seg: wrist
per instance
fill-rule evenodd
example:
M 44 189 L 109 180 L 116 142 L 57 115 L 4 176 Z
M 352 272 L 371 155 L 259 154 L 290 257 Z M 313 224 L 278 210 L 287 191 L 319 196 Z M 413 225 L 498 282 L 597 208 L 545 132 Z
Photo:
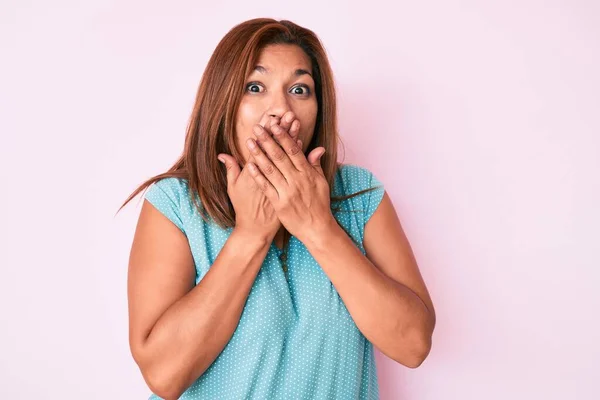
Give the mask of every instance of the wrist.
M 231 234 L 233 236 L 240 239 L 240 241 L 246 244 L 253 246 L 263 248 L 261 247 L 269 246 L 272 240 L 269 239 L 268 235 L 260 234 L 255 231 L 235 226 Z
M 314 224 L 301 240 L 308 249 L 321 250 L 326 248 L 334 238 L 345 233 L 333 216 L 332 215 L 331 219 L 322 224 Z

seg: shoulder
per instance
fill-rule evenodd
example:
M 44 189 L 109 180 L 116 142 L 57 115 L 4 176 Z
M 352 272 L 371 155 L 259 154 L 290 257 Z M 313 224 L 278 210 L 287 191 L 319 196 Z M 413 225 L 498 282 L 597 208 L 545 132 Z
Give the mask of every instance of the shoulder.
M 174 200 L 180 201 L 183 197 L 189 195 L 189 187 L 186 179 L 173 177 L 167 177 L 165 178 L 161 178 L 150 185 L 146 193 L 145 197 L 150 200 L 154 198 L 166 195 Z
M 182 178 L 170 177 L 166 177 L 158 180 L 151 184 L 145 193 L 144 198 L 177 226 L 181 231 L 185 233 L 184 224 L 186 211 L 190 208 L 186 206 L 189 202 L 189 188 L 186 180 Z
M 354 164 L 339 164 L 335 181 L 337 191 L 341 191 L 336 195 L 348 195 L 363 190 L 373 188 L 382 188 L 383 184 L 375 175 L 371 170 L 365 167 Z
M 351 204 L 353 209 L 360 210 L 358 225 L 362 228 L 375 212 L 384 197 L 385 188 L 381 180 L 368 168 L 354 164 L 339 164 L 336 176 L 333 194 L 335 196 L 347 196 L 361 193 L 344 200 Z

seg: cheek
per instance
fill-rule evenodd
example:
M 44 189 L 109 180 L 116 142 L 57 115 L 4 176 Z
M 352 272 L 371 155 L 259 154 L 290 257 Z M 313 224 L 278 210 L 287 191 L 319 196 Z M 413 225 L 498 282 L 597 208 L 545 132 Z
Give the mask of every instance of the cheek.
M 242 101 L 238 109 L 236 120 L 236 125 L 235 138 L 240 150 L 244 152 L 248 150 L 245 145 L 245 142 L 248 138 L 253 137 L 252 130 L 253 126 L 258 123 L 262 114 L 259 109 L 259 108 L 253 105 Z
M 317 112 L 317 105 L 315 101 L 315 104 L 298 111 L 297 115 L 299 120 L 300 120 L 301 126 L 299 135 L 303 142 L 308 143 L 314 134 L 314 130 L 316 122 Z
M 257 107 L 251 104 L 242 102 L 239 107 L 236 119 L 236 131 L 241 134 L 248 134 L 251 130 L 253 125 L 259 121 L 261 115 Z

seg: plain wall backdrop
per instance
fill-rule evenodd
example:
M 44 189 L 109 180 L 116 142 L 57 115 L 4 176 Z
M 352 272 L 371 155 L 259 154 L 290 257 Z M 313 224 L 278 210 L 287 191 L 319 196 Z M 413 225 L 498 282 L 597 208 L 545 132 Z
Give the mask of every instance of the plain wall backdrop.
M 350 1 L 261 2 L 195 1 L 8 1 L 0 2 L 0 267 L 0 399 L 145 399 L 150 393 L 129 352 L 126 286 L 128 257 L 140 206 L 139 197 L 115 217 L 118 207 L 140 182 L 167 169 L 181 153 L 186 126 L 204 67 L 219 40 L 237 23 L 259 16 L 288 19 L 316 31 L 329 53 L 339 92 L 339 121 L 346 152 L 343 161 L 369 167 L 382 181 L 393 200 L 437 309 L 437 322 L 431 354 L 419 369 L 409 369 L 376 352 L 382 399 L 546 399 L 600 399 L 600 298 L 600 3 L 593 1 Z

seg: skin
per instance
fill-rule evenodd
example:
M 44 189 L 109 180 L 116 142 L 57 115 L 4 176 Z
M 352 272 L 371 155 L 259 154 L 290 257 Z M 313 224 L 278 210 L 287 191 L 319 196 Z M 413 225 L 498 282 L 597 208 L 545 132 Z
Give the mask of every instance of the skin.
M 260 147 L 254 147 L 251 153 L 255 161 L 249 162 L 251 175 L 272 205 L 276 215 L 286 229 L 303 243 L 336 288 L 361 332 L 378 348 L 385 354 L 396 361 L 415 369 L 425 360 L 431 349 L 433 331 L 436 319 L 432 302 L 419 271 L 415 258 L 387 192 L 377 209 L 365 226 L 363 243 L 366 251 L 365 256 L 337 223 L 331 212 L 329 204 L 329 188 L 319 163 L 323 148 L 315 149 L 307 158 L 288 133 L 275 124 L 271 126 L 272 135 L 262 128 L 257 130 Z
M 251 176 L 247 165 L 255 160 L 250 147 L 253 142 L 260 146 L 264 141 L 258 140 L 257 134 L 263 129 L 268 135 L 272 135 L 271 127 L 276 125 L 295 141 L 300 140 L 299 144 L 303 152 L 314 135 L 318 106 L 315 91 L 315 84 L 311 75 L 312 67 L 310 59 L 299 46 L 292 45 L 272 45 L 264 47 L 258 59 L 256 67 L 246 80 L 244 95 L 241 100 L 236 117 L 234 138 L 238 149 L 242 154 L 245 164 L 241 170 L 230 155 L 220 154 L 218 159 L 223 160 L 228 170 L 228 192 L 236 213 L 236 227 L 269 240 L 274 240 L 278 247 L 283 247 L 283 237 L 284 229 L 271 204 L 260 189 L 259 184 Z
M 417 368 L 430 353 L 436 319 L 435 310 L 411 249 L 389 196 L 385 193 L 380 205 L 365 225 L 364 238 L 365 256 L 337 224 L 329 209 L 329 189 L 320 166 L 320 159 L 325 149 L 319 146 L 306 156 L 296 142 L 298 135 L 308 144 L 314 130 L 316 111 L 310 112 L 311 99 L 300 99 L 286 89 L 294 86 L 290 72 L 297 68 L 292 49 L 267 49 L 261 59 L 274 75 L 264 84 L 268 91 L 245 95 L 243 113 L 238 119 L 239 148 L 245 155 L 245 165 L 242 171 L 234 158 L 225 154 L 217 155 L 227 166 L 228 193 L 236 210 L 236 226 L 214 263 L 199 284 L 195 285 L 195 265 L 187 237 L 166 217 L 146 200 L 141 211 L 131 251 L 128 276 L 128 293 L 130 330 L 129 337 L 132 354 L 150 388 L 164 399 L 177 399 L 212 363 L 226 345 L 237 326 L 249 292 L 268 251 L 270 240 L 282 225 L 303 243 L 332 282 L 360 331 L 385 355 L 410 368 Z M 252 138 L 248 127 L 257 128 L 259 146 L 252 150 L 243 140 Z M 280 119 L 269 119 L 269 114 L 279 117 L 286 112 L 291 113 L 297 121 L 295 127 Z
M 310 141 L 314 133 L 318 107 L 315 91 L 315 83 L 310 74 L 295 75 L 296 70 L 301 69 L 310 73 L 312 66 L 309 58 L 300 47 L 293 45 L 271 45 L 264 48 L 259 57 L 257 64 L 266 70 L 256 69 L 251 73 L 246 82 L 246 91 L 240 103 L 236 119 L 236 126 L 235 137 L 238 148 L 243 154 L 244 160 L 248 161 L 250 153 L 246 145 L 248 139 L 256 139 L 253 129 L 255 125 L 260 123 L 264 114 L 275 116 L 271 121 L 276 121 L 282 117 L 288 112 L 292 113 L 300 127 L 297 138 L 307 145 Z M 284 129 L 290 126 L 286 124 Z M 265 126 L 265 122 L 260 125 Z
M 259 146 L 253 146 L 250 140 L 246 145 L 251 157 L 247 163 L 250 174 L 273 208 L 276 216 L 287 230 L 304 244 L 333 283 L 357 325 L 366 337 L 385 354 L 396 361 L 415 369 L 425 360 L 431 349 L 436 317 L 433 304 L 420 272 L 414 255 L 389 196 L 386 192 L 379 206 L 365 226 L 363 243 L 367 254 L 363 255 L 337 223 L 329 208 L 329 187 L 321 169 L 319 160 L 325 149 L 319 148 L 314 150 L 307 156 L 295 145 L 293 137 L 281 126 L 275 122 L 268 127 L 257 127 L 256 132 Z M 306 133 L 300 128 L 301 137 L 307 138 Z M 281 99 L 289 98 L 281 94 Z

